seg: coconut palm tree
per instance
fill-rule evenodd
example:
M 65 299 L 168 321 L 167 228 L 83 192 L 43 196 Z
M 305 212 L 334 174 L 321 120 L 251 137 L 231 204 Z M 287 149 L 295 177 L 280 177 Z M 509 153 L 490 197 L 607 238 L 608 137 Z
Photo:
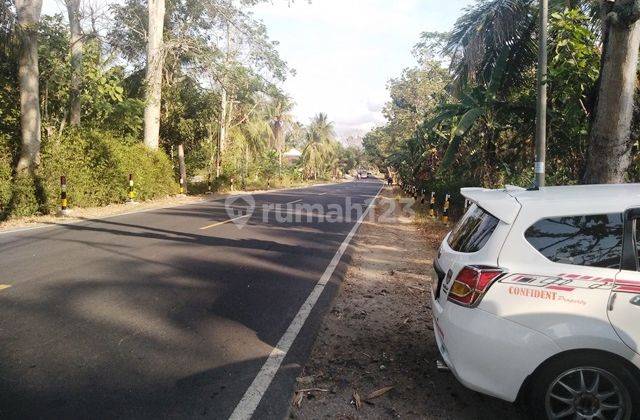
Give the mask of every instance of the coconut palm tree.
M 302 156 L 302 162 L 306 173 L 311 175 L 315 179 L 317 179 L 318 173 L 322 171 L 324 162 L 330 156 L 332 148 L 332 143 L 335 137 L 335 130 L 332 122 L 329 121 L 326 113 L 318 113 L 312 120 L 307 133 L 307 142 L 304 148 Z
M 599 81 L 593 102 L 595 109 L 588 111 L 593 114 L 584 182 L 589 183 L 623 182 L 627 171 L 632 162 L 631 155 L 633 144 L 631 137 L 631 127 L 636 100 L 636 77 L 640 44 L 640 2 L 636 0 L 550 0 L 551 11 L 567 8 L 580 8 L 592 17 L 591 29 L 599 35 L 598 43 L 602 44 L 602 58 Z M 501 55 L 508 54 L 508 68 L 501 88 L 505 90 L 521 81 L 526 69 L 531 69 L 536 61 L 538 2 L 531 0 L 480 0 L 468 9 L 456 23 L 444 51 L 451 57 L 452 68 L 459 89 L 464 86 L 488 83 Z
M 294 104 L 292 100 L 286 96 L 280 95 L 274 98 L 273 98 L 266 108 L 267 118 L 271 127 L 272 135 L 270 141 L 270 147 L 278 153 L 280 165 L 281 163 L 283 150 L 285 145 L 286 130 L 295 122 L 291 114 Z
M 443 52 L 451 58 L 451 68 L 458 85 L 489 83 L 493 70 L 501 55 L 506 54 L 508 63 L 503 83 L 505 88 L 521 83 L 526 70 L 535 67 L 538 50 L 537 39 L 539 8 L 539 2 L 534 0 L 480 0 L 466 9 L 464 14 L 457 20 L 449 36 Z M 598 3 L 590 0 L 550 0 L 550 11 L 560 11 L 566 8 L 580 7 L 593 17 L 593 26 L 597 28 Z

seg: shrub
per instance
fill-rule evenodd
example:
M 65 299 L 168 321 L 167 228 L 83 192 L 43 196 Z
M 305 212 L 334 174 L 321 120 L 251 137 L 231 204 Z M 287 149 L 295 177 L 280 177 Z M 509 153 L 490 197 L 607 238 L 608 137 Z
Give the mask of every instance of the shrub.
M 30 174 L 23 174 L 15 178 L 11 184 L 10 195 L 3 217 L 10 214 L 15 217 L 29 216 L 46 212 L 45 197 L 45 193 L 43 188 L 42 181 L 37 175 L 33 176 Z
M 9 145 L 9 139 L 4 136 L 0 136 L 0 215 L 4 214 L 4 210 L 8 204 L 11 194 L 11 155 Z
M 162 151 L 152 151 L 147 148 L 141 143 L 125 144 L 119 143 L 114 146 L 114 153 L 121 166 L 122 175 L 125 182 L 121 182 L 120 186 L 124 185 L 125 189 L 125 199 L 128 188 L 128 174 L 133 174 L 134 180 L 134 186 L 137 198 L 143 200 L 147 200 L 178 193 L 179 189 L 178 185 L 174 177 L 174 172 L 169 157 Z
M 116 137 L 112 133 L 96 130 L 70 130 L 61 136 L 42 142 L 41 164 L 34 179 L 17 179 L 13 181 L 8 199 L 3 197 L 6 181 L 0 181 L 0 200 L 4 200 L 8 203 L 6 216 L 23 216 L 39 212 L 54 212 L 59 205 L 60 177 L 65 174 L 67 180 L 69 206 L 83 207 L 98 206 L 123 202 L 128 198 L 128 175 L 133 174 L 137 199 L 146 200 L 177 193 L 178 187 L 174 179 L 171 164 L 165 153 L 161 151 L 150 151 L 138 142 Z M 4 175 L 3 161 L 0 157 L 0 175 Z M 38 190 L 42 198 L 38 199 Z

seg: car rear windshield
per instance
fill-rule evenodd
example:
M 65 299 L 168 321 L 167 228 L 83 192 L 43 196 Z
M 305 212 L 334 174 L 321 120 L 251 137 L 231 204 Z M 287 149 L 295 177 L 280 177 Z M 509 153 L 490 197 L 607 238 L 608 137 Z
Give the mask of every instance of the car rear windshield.
M 492 235 L 499 222 L 498 219 L 477 205 L 473 205 L 458 223 L 449 236 L 448 243 L 451 248 L 457 252 L 468 253 L 476 252 L 482 249 Z
M 623 223 L 621 214 L 604 214 L 602 215 L 594 215 L 563 217 L 543 219 L 532 226 L 525 232 L 525 237 L 529 243 L 548 259 L 554 262 L 575 265 L 619 269 L 621 265 L 621 260 L 623 240 Z

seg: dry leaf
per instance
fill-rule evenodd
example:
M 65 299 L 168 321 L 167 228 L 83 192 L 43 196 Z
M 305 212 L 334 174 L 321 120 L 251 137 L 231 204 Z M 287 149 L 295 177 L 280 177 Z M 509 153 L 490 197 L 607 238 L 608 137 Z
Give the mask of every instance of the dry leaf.
M 362 402 L 360 397 L 357 391 L 354 391 L 353 396 L 353 402 L 355 405 L 357 410 L 359 410 L 362 406 Z
M 379 397 L 385 394 L 395 387 L 393 386 L 387 386 L 389 387 L 384 387 L 373 391 L 370 393 L 365 397 L 365 401 L 371 400 Z
M 305 376 L 296 378 L 296 381 L 301 384 L 306 384 L 304 385 L 312 384 L 314 380 L 314 376 L 310 375 L 311 376 Z
M 305 389 L 301 389 L 295 392 L 302 392 L 300 393 L 311 392 L 329 392 L 329 390 L 328 389 L 318 388 L 309 388 Z
M 294 395 L 293 404 L 295 407 L 300 408 L 303 400 L 304 398 L 304 392 L 302 392 L 297 391 Z

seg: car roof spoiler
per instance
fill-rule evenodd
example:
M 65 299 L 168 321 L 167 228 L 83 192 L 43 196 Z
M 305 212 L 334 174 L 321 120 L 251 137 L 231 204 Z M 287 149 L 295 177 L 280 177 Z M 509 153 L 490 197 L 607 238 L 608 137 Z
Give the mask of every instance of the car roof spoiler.
M 513 196 L 508 193 L 512 192 L 525 190 L 519 187 L 508 186 L 504 189 L 466 188 L 461 188 L 461 194 L 467 199 L 476 204 L 503 222 L 511 225 L 515 220 L 521 208 L 520 203 Z

